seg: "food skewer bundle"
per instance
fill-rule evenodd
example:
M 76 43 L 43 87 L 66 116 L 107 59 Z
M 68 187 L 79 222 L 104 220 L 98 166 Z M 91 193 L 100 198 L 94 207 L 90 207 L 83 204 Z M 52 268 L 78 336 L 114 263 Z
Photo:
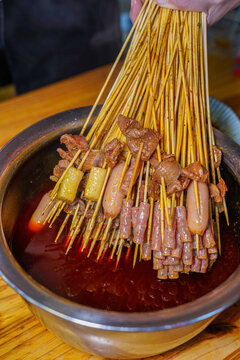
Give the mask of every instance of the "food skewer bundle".
M 56 242 L 65 228 L 69 228 L 66 244 L 67 248 L 66 253 L 71 249 L 76 239 L 81 239 L 81 252 L 88 247 L 88 257 L 98 243 L 97 261 L 109 250 L 111 260 L 116 255 L 116 267 L 120 259 L 123 248 L 127 247 L 126 256 L 134 248 L 133 267 L 138 259 L 152 260 L 159 279 L 178 278 L 180 273 L 199 272 L 205 273 L 212 265 L 221 251 L 219 213 L 224 211 L 228 223 L 228 215 L 225 199 L 226 185 L 220 174 L 221 152 L 215 144 L 210 115 L 206 39 L 206 15 L 195 12 L 185 12 L 161 8 L 155 4 L 155 0 L 146 0 L 142 10 L 82 130 L 80 135 L 65 134 L 61 138 L 61 142 L 66 147 L 57 149 L 61 159 L 54 169 L 51 179 L 57 183 L 54 188 L 41 202 L 41 221 L 48 222 L 50 228 L 61 213 L 65 213 L 65 217 L 56 238 Z M 119 75 L 99 114 L 88 131 L 88 126 L 98 103 L 128 42 L 132 38 L 126 58 Z

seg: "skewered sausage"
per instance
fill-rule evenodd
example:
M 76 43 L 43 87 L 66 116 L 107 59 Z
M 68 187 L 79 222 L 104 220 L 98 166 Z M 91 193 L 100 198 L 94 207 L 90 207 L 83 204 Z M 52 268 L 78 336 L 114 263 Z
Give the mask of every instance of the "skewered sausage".
M 28 227 L 31 231 L 36 232 L 41 230 L 44 226 L 44 222 L 55 203 L 55 201 L 53 201 L 46 211 L 45 211 L 43 215 L 43 212 L 47 206 L 51 199 L 50 195 L 51 191 L 50 191 L 44 195 L 40 201 L 30 220 L 28 224 Z
M 104 213 L 107 217 L 114 218 L 120 213 L 124 196 L 120 190 L 118 190 L 119 182 L 124 166 L 124 162 L 120 162 L 117 166 L 114 167 L 108 180 L 103 199 L 103 203 Z
M 193 181 L 188 188 L 187 193 L 187 221 L 189 229 L 192 234 L 196 234 L 203 235 L 207 227 L 209 218 L 209 196 L 208 187 L 206 183 L 200 182 L 197 183 L 199 199 L 199 206 L 200 208 L 199 215 L 196 203 L 194 185 Z

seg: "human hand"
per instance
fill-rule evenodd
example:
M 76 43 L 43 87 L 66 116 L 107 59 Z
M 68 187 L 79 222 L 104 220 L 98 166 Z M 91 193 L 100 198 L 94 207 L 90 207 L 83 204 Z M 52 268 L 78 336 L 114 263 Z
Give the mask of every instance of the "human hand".
M 233 9 L 240 5 L 240 0 L 155 0 L 161 7 L 165 7 L 173 9 L 184 10 L 206 12 L 207 16 L 208 25 L 212 25 L 219 20 L 226 14 Z M 135 21 L 138 14 L 141 9 L 141 0 L 131 0 L 131 6 L 130 17 L 133 22 Z

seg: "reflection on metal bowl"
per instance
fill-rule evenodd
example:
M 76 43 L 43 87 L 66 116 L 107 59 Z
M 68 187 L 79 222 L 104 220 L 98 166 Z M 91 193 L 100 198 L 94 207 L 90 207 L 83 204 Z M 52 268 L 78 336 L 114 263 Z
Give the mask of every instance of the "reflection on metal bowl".
M 58 137 L 65 132 L 78 132 L 87 116 L 90 108 L 82 108 L 73 110 L 47 118 L 27 129 L 18 135 L 3 148 L 0 153 L 0 220 L 1 224 L 0 235 L 0 268 L 1 274 L 7 283 L 15 289 L 27 302 L 32 311 L 46 327 L 69 344 L 82 350 L 112 358 L 137 358 L 155 355 L 175 347 L 187 341 L 204 329 L 214 318 L 218 313 L 232 304 L 240 298 L 240 267 L 223 283 L 211 292 L 195 301 L 173 308 L 150 313 L 124 313 L 99 310 L 77 304 L 58 296 L 37 283 L 23 270 L 11 254 L 9 241 L 17 217 L 25 202 L 33 197 L 37 190 L 40 191 L 53 166 L 56 158 L 55 151 Z M 240 147 L 227 137 L 216 130 L 216 137 L 218 145 L 223 149 L 225 166 L 232 173 L 235 180 L 230 176 L 232 183 L 230 193 L 234 194 L 234 201 L 240 200 Z M 233 210 L 234 221 L 240 215 Z

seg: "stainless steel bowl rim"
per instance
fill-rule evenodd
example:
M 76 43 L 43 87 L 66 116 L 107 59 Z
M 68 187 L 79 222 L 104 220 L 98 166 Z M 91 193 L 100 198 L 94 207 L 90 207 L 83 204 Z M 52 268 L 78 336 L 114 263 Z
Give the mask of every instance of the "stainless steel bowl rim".
M 2 221 L 0 221 L 0 276 L 26 300 L 50 313 L 75 323 L 93 328 L 98 328 L 104 330 L 111 330 L 127 332 L 137 332 L 156 331 L 175 328 L 196 322 L 210 317 L 218 313 L 231 305 L 240 298 L 240 267 L 223 283 L 211 292 L 200 298 L 192 302 L 172 308 L 154 312 L 140 313 L 126 313 L 100 310 L 74 303 L 59 296 L 42 286 L 29 276 L 19 265 L 9 250 L 3 230 Z M 90 108 L 86 107 L 72 110 L 51 116 L 42 120 L 26 129 L 16 136 L 1 149 L 0 154 L 0 220 L 2 217 L 2 205 L 5 191 L 9 182 L 12 178 L 17 170 L 25 160 L 26 154 L 33 153 L 54 139 L 58 137 L 60 132 L 63 132 L 73 128 L 77 129 L 81 120 L 86 118 Z M 224 135 L 218 132 L 223 140 L 229 142 L 234 149 L 234 153 L 240 161 L 240 147 Z M 14 168 L 11 166 L 14 162 Z

